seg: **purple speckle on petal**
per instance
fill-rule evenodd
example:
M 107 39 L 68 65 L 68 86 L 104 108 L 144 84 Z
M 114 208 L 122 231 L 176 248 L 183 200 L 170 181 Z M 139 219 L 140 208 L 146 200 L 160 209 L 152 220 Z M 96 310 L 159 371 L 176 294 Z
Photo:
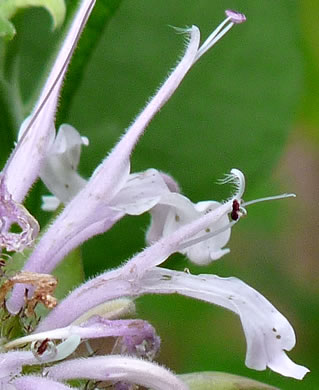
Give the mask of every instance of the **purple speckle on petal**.
M 226 10 L 225 12 L 226 16 L 230 18 L 233 23 L 238 24 L 242 23 L 246 21 L 246 16 L 244 14 L 231 10 Z

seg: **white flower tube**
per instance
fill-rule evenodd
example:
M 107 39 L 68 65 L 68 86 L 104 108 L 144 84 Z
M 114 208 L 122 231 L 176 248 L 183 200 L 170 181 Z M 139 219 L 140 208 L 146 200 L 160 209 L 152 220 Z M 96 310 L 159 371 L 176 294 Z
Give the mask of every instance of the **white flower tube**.
M 295 345 L 295 336 L 293 328 L 285 317 L 265 298 L 255 290 L 237 278 L 221 278 L 215 275 L 195 275 L 156 267 L 146 272 L 140 283 L 140 293 L 147 293 L 168 294 L 175 293 L 191 297 L 224 307 L 239 315 L 245 333 L 247 345 L 246 362 L 247 367 L 262 371 L 267 367 L 280 374 L 298 379 L 302 379 L 309 370 L 305 367 L 296 364 L 288 358 L 285 352 L 291 350 Z

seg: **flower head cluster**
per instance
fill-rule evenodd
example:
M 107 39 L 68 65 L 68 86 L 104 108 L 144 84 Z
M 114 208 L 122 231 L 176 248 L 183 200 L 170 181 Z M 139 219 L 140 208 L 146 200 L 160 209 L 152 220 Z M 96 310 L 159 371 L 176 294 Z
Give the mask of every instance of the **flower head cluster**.
M 245 15 L 226 10 L 226 18 L 200 47 L 200 32 L 195 25 L 186 31 L 189 37 L 185 54 L 176 67 L 106 158 L 96 169 L 89 180 L 83 179 L 77 172 L 81 147 L 89 142 L 70 125 L 62 125 L 56 137 L 54 119 L 59 92 L 72 54 L 94 4 L 94 0 L 83 0 L 79 8 L 34 110 L 21 126 L 18 142 L 0 176 L 0 246 L 8 251 L 21 251 L 33 245 L 39 230 L 37 222 L 21 204 L 33 182 L 40 177 L 54 196 L 45 197 L 43 208 L 53 211 L 61 202 L 66 206 L 39 240 L 22 271 L 4 284 L 14 289 L 5 307 L 11 315 L 25 314 L 25 301 L 30 313 L 39 301 L 54 309 L 41 320 L 32 333 L 5 343 L 0 358 L 0 384 L 7 389 L 70 389 L 66 381 L 74 379 L 109 382 L 117 389 L 130 389 L 133 383 L 155 389 L 187 389 L 187 385 L 169 371 L 152 362 L 159 348 L 160 340 L 152 326 L 143 320 L 119 319 L 132 312 L 134 305 L 132 299 L 145 294 L 180 294 L 222 306 L 236 313 L 240 318 L 247 342 L 246 365 L 257 370 L 269 368 L 283 375 L 301 379 L 309 370 L 292 362 L 286 354 L 295 344 L 294 331 L 286 318 L 259 293 L 237 278 L 223 278 L 213 275 L 195 275 L 157 267 L 173 253 L 180 252 L 197 264 L 206 264 L 230 252 L 225 247 L 230 237 L 231 227 L 246 213 L 245 206 L 257 201 L 244 203 L 242 199 L 245 187 L 244 175 L 238 169 L 232 169 L 224 181 L 234 183 L 236 191 L 226 202 L 207 201 L 194 204 L 180 193 L 177 183 L 169 176 L 152 168 L 144 172 L 130 173 L 130 156 L 137 142 L 154 116 L 172 95 L 193 65 L 236 24 L 245 22 Z M 147 233 L 148 246 L 120 267 L 104 273 L 78 287 L 57 305 L 52 296 L 56 282 L 49 275 L 71 250 L 95 235 L 104 233 L 127 214 L 138 215 L 150 211 L 153 221 Z M 97 355 L 90 342 L 107 337 L 117 338 L 112 354 Z M 81 343 L 88 349 L 79 357 L 61 361 L 76 352 Z M 23 366 L 37 366 L 37 374 L 22 374 Z M 15 223 L 21 227 L 21 233 L 12 233 L 11 228 Z M 1 289 L 3 302 L 8 290 Z M 292 196 L 285 194 L 271 199 Z

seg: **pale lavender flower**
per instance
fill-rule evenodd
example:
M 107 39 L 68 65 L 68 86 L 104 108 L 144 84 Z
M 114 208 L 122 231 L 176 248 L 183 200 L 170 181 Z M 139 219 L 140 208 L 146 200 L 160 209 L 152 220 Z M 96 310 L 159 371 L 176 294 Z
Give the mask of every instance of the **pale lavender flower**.
M 45 175 L 46 169 L 46 163 L 53 151 L 63 151 L 64 144 L 70 145 L 70 138 L 65 142 L 66 133 L 70 134 L 70 127 L 63 126 L 61 135 L 54 141 L 54 117 L 58 95 L 66 69 L 81 32 L 94 5 L 94 0 L 84 0 L 81 4 L 36 106 L 31 115 L 22 124 L 19 135 L 18 143 L 7 163 L 0 177 L 0 188 L 1 246 L 11 251 L 21 251 L 27 246 L 32 245 L 38 232 L 38 226 L 35 220 L 20 203 L 23 199 L 34 180 L 40 175 Z M 23 341 L 32 341 L 31 351 L 21 351 L 9 352 L 0 354 L 0 387 L 7 389 L 39 389 L 45 386 L 49 389 L 68 389 L 69 387 L 51 379 L 34 376 L 21 376 L 23 366 L 38 365 L 42 363 L 52 363 L 70 356 L 78 346 L 83 338 L 120 337 L 119 344 L 126 353 L 150 359 L 154 357 L 159 347 L 160 341 L 153 328 L 147 322 L 136 320 L 118 321 L 109 321 L 98 316 L 90 316 L 88 320 L 73 326 L 72 331 L 68 329 L 59 329 L 61 342 L 57 345 L 52 341 L 56 335 L 51 335 L 51 338 L 38 336 Z M 186 390 L 186 385 L 165 369 L 141 360 L 139 364 L 133 357 L 129 368 L 125 368 L 128 358 L 115 357 L 110 367 L 110 372 L 119 366 L 122 374 L 116 377 L 116 382 L 122 377 L 129 382 L 146 384 L 163 382 L 167 388 Z M 74 147 L 70 149 L 71 165 L 75 161 L 79 142 L 74 142 Z M 18 234 L 10 233 L 10 226 L 17 222 L 23 231 Z M 20 342 L 16 340 L 13 346 L 19 346 Z M 114 315 L 122 311 L 116 309 Z M 134 182 L 135 176 L 129 179 Z M 142 374 L 147 369 L 147 375 Z M 115 375 L 110 373 L 110 379 Z
M 14 389 L 17 390 L 44 390 L 42 389 L 51 390 L 71 390 L 75 388 L 58 382 L 54 380 L 37 376 L 32 376 L 24 375 L 26 376 L 16 378 L 11 381 L 11 384 L 5 386 L 11 386 L 6 388 L 6 390 Z
M 150 324 L 145 321 L 139 320 L 108 320 L 100 316 L 90 316 L 88 321 L 80 323 L 79 325 L 72 324 L 66 327 L 44 332 L 39 332 L 19 338 L 10 342 L 5 345 L 6 349 L 16 348 L 24 345 L 28 343 L 38 344 L 38 341 L 42 341 L 46 339 L 53 340 L 67 340 L 75 334 L 82 340 L 112 337 L 119 337 L 118 346 L 120 354 L 130 355 L 147 358 L 152 361 L 159 349 L 160 345 L 160 340 L 156 333 L 154 328 Z M 70 344 L 70 351 L 74 349 L 74 345 L 78 343 L 74 338 Z M 57 353 L 54 354 L 56 358 Z
M 47 211 L 55 210 L 59 206 L 60 202 L 66 203 L 70 200 L 85 186 L 86 182 L 77 172 L 77 168 L 80 160 L 81 146 L 83 145 L 88 146 L 89 142 L 86 137 L 81 137 L 77 130 L 66 124 L 60 126 L 56 137 L 51 147 L 48 151 L 40 170 L 40 177 L 47 187 L 52 193 L 57 192 L 59 197 L 49 196 L 42 196 L 43 202 L 42 208 Z
M 39 325 L 37 331 L 42 332 L 70 324 L 75 320 L 93 307 L 106 301 L 122 297 L 137 297 L 141 295 L 151 293 L 168 294 L 175 293 L 192 297 L 222 306 L 239 315 L 245 333 L 247 344 L 246 365 L 251 368 L 262 370 L 267 367 L 283 375 L 301 379 L 309 370 L 302 366 L 297 365 L 288 358 L 285 352 L 291 350 L 295 344 L 295 335 L 293 329 L 285 317 L 258 292 L 236 278 L 220 278 L 214 275 L 190 275 L 189 273 L 174 271 L 156 267 L 168 258 L 172 254 L 185 247 L 185 241 L 193 245 L 193 240 L 187 241 L 216 222 L 224 215 L 232 211 L 232 199 L 207 214 L 186 225 L 180 227 L 171 234 L 162 238 L 130 260 L 120 268 L 105 273 L 79 287 L 60 303 Z
M 63 211 L 45 233 L 25 265 L 24 270 L 46 273 L 51 272 L 62 259 L 74 248 L 93 236 L 104 232 L 111 228 L 116 222 L 126 214 L 138 215 L 153 208 L 160 200 L 163 195 L 168 193 L 169 189 L 160 173 L 154 169 L 136 174 L 130 174 L 130 155 L 143 132 L 154 116 L 173 94 L 187 73 L 200 57 L 205 53 L 238 21 L 233 21 L 233 16 L 228 16 L 200 47 L 200 30 L 195 26 L 188 30 L 189 40 L 185 54 L 176 67 L 155 95 L 149 102 L 107 157 L 97 168 L 88 182 L 67 204 Z M 7 307 L 12 312 L 18 312 L 23 304 L 24 289 L 21 285 L 14 289 L 13 297 L 8 301 Z M 58 170 L 52 169 L 55 176 L 51 181 L 51 187 L 55 189 L 55 194 L 62 201 L 61 187 L 72 183 L 63 183 L 57 178 Z M 45 164 L 52 165 L 49 161 L 50 154 Z M 76 193 L 76 190 L 71 189 L 71 193 Z M 59 183 L 54 186 L 53 181 Z M 48 176 L 45 181 L 49 181 Z
M 0 384 L 12 384 L 18 388 L 23 388 L 25 378 L 28 385 L 40 383 L 39 378 L 30 376 L 26 377 L 22 376 L 18 382 L 13 378 L 20 374 L 24 365 L 37 365 L 41 363 L 50 363 L 62 360 L 72 354 L 82 340 L 100 339 L 107 337 L 118 337 L 116 345 L 120 350 L 122 356 L 111 355 L 109 359 L 105 357 L 95 358 L 83 358 L 70 361 L 71 366 L 64 370 L 64 366 L 57 365 L 55 371 L 49 370 L 42 373 L 49 376 L 56 380 L 65 380 L 73 378 L 79 378 L 97 380 L 108 380 L 118 382 L 122 380 L 143 385 L 151 383 L 163 383 L 167 386 L 157 388 L 179 389 L 183 390 L 187 388 L 183 383 L 167 370 L 147 361 L 152 361 L 159 349 L 160 341 L 153 327 L 143 320 L 108 320 L 99 316 L 94 316 L 84 323 L 41 333 L 37 333 L 17 339 L 5 345 L 5 349 L 16 348 L 31 342 L 31 352 L 10 352 L 0 355 L 0 365 L 1 371 Z M 57 345 L 52 340 L 66 340 Z M 99 368 L 94 367 L 101 362 L 105 365 Z M 114 375 L 117 370 L 119 375 Z M 143 360 L 136 359 L 143 358 Z
M 235 192 L 230 198 L 232 209 L 230 213 L 230 219 L 235 222 L 230 223 L 227 212 L 211 225 L 206 227 L 204 232 L 200 232 L 192 238 L 192 242 L 189 241 L 180 246 L 179 252 L 186 255 L 193 263 L 200 265 L 208 264 L 212 261 L 217 260 L 231 251 L 227 248 L 223 248 L 230 239 L 231 228 L 240 217 L 247 214 L 245 207 L 258 202 L 285 198 L 290 197 L 295 197 L 295 194 L 285 194 L 254 200 L 250 202 L 244 202 L 242 199 L 245 189 L 245 178 L 242 172 L 237 169 L 232 169 L 230 173 L 226 175 L 224 179 L 219 180 L 219 184 L 232 183 L 235 188 Z M 150 210 L 152 217 L 152 221 L 146 236 L 147 243 L 154 243 L 162 237 L 169 236 L 180 227 L 188 224 L 206 214 L 214 210 L 219 208 L 222 204 L 216 201 L 202 201 L 194 204 L 186 197 L 174 191 L 163 195 L 157 205 Z M 172 187 L 172 178 L 169 185 Z
M 56 380 L 66 380 L 74 378 L 79 378 L 106 381 L 126 381 L 157 390 L 187 390 L 188 386 L 166 369 L 156 364 L 152 363 L 136 358 L 114 355 L 112 356 L 99 356 L 83 359 L 68 360 L 45 370 L 45 375 Z
M 151 210 L 153 221 L 148 236 L 152 244 L 121 267 L 96 277 L 76 289 L 42 320 L 34 333 L 8 343 L 5 348 L 14 348 L 31 342 L 31 351 L 17 351 L 0 354 L 0 384 L 7 389 L 69 389 L 64 381 L 78 378 L 113 382 L 119 388 L 129 388 L 130 384 L 137 384 L 155 389 L 187 390 L 187 386 L 168 370 L 144 359 L 153 359 L 159 347 L 159 339 L 151 325 L 141 320 L 109 320 L 93 313 L 101 311 L 101 305 L 123 297 L 137 297 L 144 294 L 166 294 L 177 293 L 223 306 L 240 316 L 247 342 L 246 365 L 260 371 L 268 367 L 281 374 L 301 379 L 309 370 L 292 362 L 285 353 L 295 345 L 295 335 L 289 322 L 259 293 L 236 278 L 223 279 L 213 275 L 196 275 L 156 267 L 176 252 L 186 253 L 193 261 L 201 263 L 216 259 L 228 251 L 224 247 L 229 239 L 230 228 L 245 212 L 244 207 L 252 202 L 243 203 L 241 198 L 244 190 L 244 176 L 239 170 L 232 170 L 229 179 L 239 183 L 237 192 L 225 203 L 212 202 L 194 206 L 188 199 L 177 193 L 178 188 L 171 178 L 153 169 L 134 174 L 130 174 L 130 155 L 143 132 L 154 116 L 172 95 L 192 66 L 209 49 L 235 24 L 245 21 L 244 15 L 229 11 L 225 20 L 200 47 L 199 29 L 194 26 L 188 30 L 190 37 L 184 57 L 107 157 L 86 183 L 76 172 L 81 144 L 88 144 L 75 130 L 65 125 L 60 130 L 60 134 L 55 139 L 54 116 L 58 95 L 64 74 L 80 33 L 95 2 L 84 0 L 81 5 L 34 111 L 21 127 L 19 141 L 2 174 L 1 181 L 1 246 L 18 250 L 33 243 L 37 230 L 34 220 L 20 204 L 34 180 L 40 175 L 54 195 L 67 206 L 43 236 L 25 266 L 25 270 L 36 272 L 50 272 L 65 256 L 69 251 L 91 237 L 104 232 L 126 214 L 139 214 Z M 121 355 L 98 356 L 70 360 L 60 363 L 56 362 L 72 355 L 82 341 L 105 337 L 121 337 L 115 347 Z M 24 304 L 24 286 L 15 289 L 6 307 L 13 313 L 18 312 Z M 21 375 L 23 366 L 56 363 L 41 372 L 47 377 Z M 8 237 L 10 225 L 17 222 L 23 229 L 21 236 Z M 182 223 L 174 223 L 171 216 L 177 216 L 182 218 Z M 26 156 L 33 162 L 25 169 Z M 60 178 L 61 170 L 66 170 Z M 54 340 L 62 340 L 57 345 Z
M 24 379 L 22 376 L 18 386 L 18 387 L 12 384 L 12 380 L 19 375 L 21 375 L 22 367 L 27 365 L 28 366 L 37 365 L 41 362 L 46 363 L 55 362 L 63 359 L 73 353 L 79 343 L 78 336 L 72 334 L 72 337 L 60 344 L 55 351 L 51 349 L 45 352 L 41 359 L 32 352 L 30 351 L 15 351 L 0 354 L 0 388 L 10 389 L 23 388 Z
M 94 0 L 83 1 L 55 61 L 51 71 L 38 100 L 31 114 L 24 122 L 21 126 L 18 139 L 18 143 L 7 163 L 3 171 L 5 178 L 8 191 L 16 202 L 22 202 L 34 181 L 38 178 L 41 166 L 54 137 L 54 120 L 57 104 L 58 97 L 67 68 L 77 43 L 95 2 Z
M 39 229 L 36 221 L 25 209 L 21 204 L 28 191 L 39 175 L 41 166 L 52 143 L 55 135 L 54 120 L 59 92 L 70 60 L 84 26 L 95 3 L 95 0 L 83 1 L 73 22 L 69 32 L 61 48 L 39 98 L 31 114 L 22 124 L 19 133 L 18 142 L 0 176 L 0 198 L 1 202 L 0 219 L 0 247 L 9 250 L 22 251 L 25 247 L 32 246 Z M 16 223 L 21 227 L 23 238 L 18 245 L 17 235 L 8 233 L 10 226 Z

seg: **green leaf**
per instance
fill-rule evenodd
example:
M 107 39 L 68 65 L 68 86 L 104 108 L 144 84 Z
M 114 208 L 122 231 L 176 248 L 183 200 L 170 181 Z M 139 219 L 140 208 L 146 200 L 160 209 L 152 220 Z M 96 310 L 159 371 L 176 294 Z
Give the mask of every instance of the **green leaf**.
M 22 42 L 18 60 L 21 61 L 20 87 L 27 107 L 31 108 L 37 99 L 42 85 L 46 82 L 46 77 L 67 32 L 80 1 L 73 0 L 68 2 L 66 22 L 58 34 L 48 34 L 44 18 L 34 13 L 31 14 L 27 24 L 19 23 L 19 29 Z M 63 88 L 56 120 L 57 126 L 61 123 L 66 121 L 71 106 L 87 67 L 103 33 L 123 0 L 98 0 L 96 4 L 85 28 L 80 40 L 76 51 L 72 58 Z M 35 61 L 39 56 L 41 57 L 41 61 Z M 36 41 L 32 38 L 37 35 Z
M 79 285 L 84 281 L 83 265 L 82 264 L 81 249 L 77 248 L 70 253 L 59 265 L 53 272 L 53 275 L 58 279 L 58 284 L 55 292 L 55 296 L 59 299 L 63 298 L 72 290 Z
M 0 167 L 3 167 L 8 157 L 13 146 L 14 136 L 13 136 L 15 128 L 14 118 L 12 116 L 13 107 L 12 102 L 10 98 L 12 89 L 10 90 L 7 82 L 0 77 L 0 118 L 1 116 L 0 125 L 1 142 L 0 145 Z
M 303 96 L 301 115 L 301 120 L 303 123 L 303 127 L 298 129 L 308 136 L 319 145 L 319 133 L 318 129 L 319 125 L 319 96 L 318 92 L 319 88 L 319 53 L 318 44 L 319 28 L 316 17 L 319 11 L 319 3 L 308 0 L 302 0 L 300 4 L 301 26 L 301 30 L 303 41 L 303 45 L 305 57 L 305 77 L 306 81 L 305 86 L 305 92 Z
M 61 103 L 57 115 L 57 125 L 65 122 L 72 105 L 72 100 L 81 84 L 82 79 L 86 69 L 103 33 L 123 0 L 98 0 L 82 34 L 79 46 L 74 55 L 67 74 L 67 80 L 62 91 Z
M 2 0 L 0 3 L 0 37 L 4 37 L 8 39 L 12 39 L 15 34 L 15 29 L 13 25 L 9 20 L 21 9 L 31 7 L 43 7 L 47 9 L 53 19 L 54 28 L 58 27 L 63 23 L 65 16 L 66 9 L 64 0 Z
M 15 34 L 15 29 L 13 25 L 10 21 L 5 18 L 0 14 L 0 38 L 3 37 L 7 39 L 12 39 Z
M 180 378 L 189 386 L 190 390 L 276 390 L 277 388 L 243 377 L 231 374 L 220 372 L 200 372 L 198 373 L 194 373 L 179 375 Z

